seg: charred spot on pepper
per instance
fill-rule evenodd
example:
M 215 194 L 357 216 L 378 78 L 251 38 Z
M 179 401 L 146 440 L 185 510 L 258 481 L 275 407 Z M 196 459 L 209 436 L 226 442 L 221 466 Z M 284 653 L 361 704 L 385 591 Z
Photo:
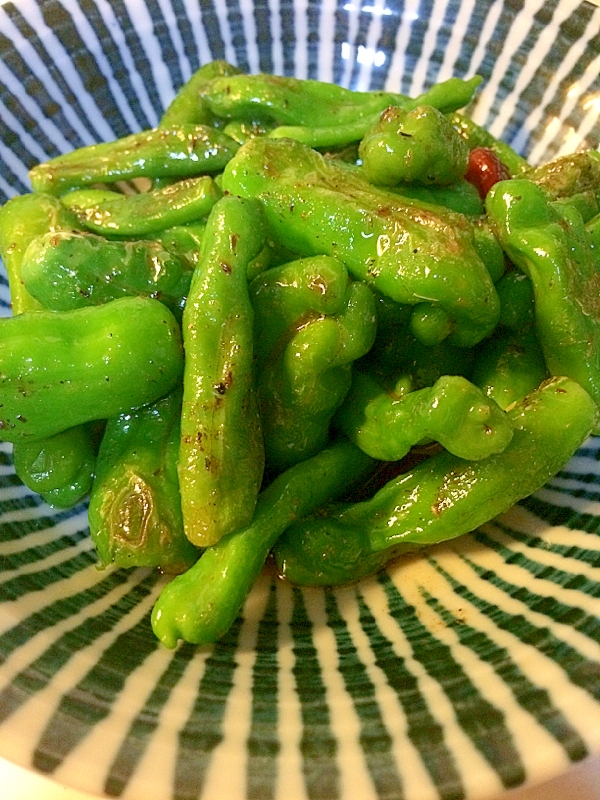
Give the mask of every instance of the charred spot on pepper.
M 231 274 L 232 270 L 232 269 L 231 265 L 224 261 L 221 261 L 220 265 L 222 270 L 225 274 Z

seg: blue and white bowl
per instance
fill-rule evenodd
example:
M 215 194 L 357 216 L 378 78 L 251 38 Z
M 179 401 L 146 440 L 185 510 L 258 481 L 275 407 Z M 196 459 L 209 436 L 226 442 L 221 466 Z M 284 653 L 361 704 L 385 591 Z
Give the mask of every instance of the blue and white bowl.
M 468 537 L 403 560 L 379 576 L 336 591 L 296 589 L 264 571 L 233 628 L 216 647 L 164 650 L 152 636 L 148 616 L 163 579 L 144 571 L 98 571 L 87 531 L 86 506 L 66 512 L 51 509 L 16 480 L 8 445 L 0 446 L 0 755 L 92 793 L 131 800 L 431 800 L 483 800 L 516 785 L 546 779 L 600 749 L 600 439 L 591 439 L 543 490 Z M 580 148 L 597 147 L 600 139 L 600 7 L 571 0 L 369 0 L 185 0 L 13 0 L 0 5 L 0 200 L 29 190 L 27 171 L 33 164 L 73 148 L 154 126 L 179 86 L 202 63 L 222 57 L 245 69 L 329 80 L 358 89 L 387 89 L 415 94 L 441 78 L 482 74 L 485 86 L 471 110 L 473 117 L 535 162 Z M 0 298 L 8 314 L 8 289 L 2 278 Z

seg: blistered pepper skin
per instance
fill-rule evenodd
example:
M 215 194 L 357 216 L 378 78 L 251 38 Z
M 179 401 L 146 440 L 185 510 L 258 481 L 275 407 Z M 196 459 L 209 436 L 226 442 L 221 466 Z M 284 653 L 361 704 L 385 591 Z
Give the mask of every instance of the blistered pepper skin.
M 177 469 L 180 434 L 181 389 L 177 388 L 165 397 L 138 410 L 110 419 L 107 424 L 98 456 L 96 472 L 89 508 L 90 531 L 102 566 L 131 567 L 157 567 L 168 573 L 181 573 L 198 559 L 199 552 L 186 538 L 184 532 Z
M 194 545 L 203 547 L 215 543 L 224 535 L 247 524 L 252 517 L 263 474 L 264 452 L 253 377 L 253 312 L 248 293 L 247 276 L 248 265 L 264 247 L 266 232 L 260 204 L 225 195 L 215 206 L 209 218 L 199 261 L 195 270 L 183 317 L 183 337 L 186 356 L 181 431 L 179 473 L 185 533 Z
M 189 266 L 174 256 L 157 242 L 147 241 L 109 241 L 93 234 L 73 232 L 48 233 L 33 240 L 23 257 L 22 274 L 27 290 L 47 309 L 62 311 L 105 303 L 123 296 L 144 296 L 159 299 L 173 311 L 177 311 L 189 288 L 191 273 Z
M 464 216 L 433 206 L 424 207 L 371 186 L 351 171 L 325 159 L 313 150 L 293 140 L 256 139 L 244 145 L 225 170 L 222 187 L 231 193 L 261 199 L 272 236 L 276 242 L 292 242 L 298 253 L 305 256 L 323 254 L 335 256 L 344 262 L 350 273 L 400 303 L 414 305 L 426 299 L 445 310 L 454 323 L 450 341 L 461 346 L 472 346 L 494 330 L 499 314 L 499 302 L 489 273 L 475 250 L 472 227 Z
M 30 180 L 35 191 L 61 195 L 72 190 L 98 183 L 109 183 L 143 177 L 152 178 L 183 178 L 220 172 L 239 146 L 235 141 L 210 126 L 184 124 L 174 127 L 153 129 L 133 134 L 113 142 L 97 144 L 78 149 L 36 166 L 30 172 Z
M 564 465 L 596 425 L 598 413 L 594 402 L 581 386 L 567 378 L 553 378 L 507 412 L 514 430 L 512 441 L 503 452 L 478 462 L 465 461 L 447 453 L 438 454 L 390 482 L 369 501 L 340 508 L 338 512 L 311 517 L 292 525 L 275 546 L 275 556 L 281 574 L 294 583 L 313 585 L 334 585 L 354 581 L 382 567 L 395 556 L 464 534 L 505 511 L 520 499 L 537 490 Z
M 324 101 L 320 110 L 323 115 L 316 123 L 315 106 L 303 118 L 308 121 L 300 123 L 279 125 L 267 134 L 274 138 L 291 138 L 315 148 L 343 147 L 360 141 L 378 121 L 381 114 L 388 107 L 400 107 L 409 110 L 425 105 L 432 106 L 444 114 L 457 110 L 468 104 L 481 80 L 478 75 L 466 81 L 454 77 L 435 85 L 416 98 L 408 98 L 402 95 L 394 95 L 382 92 L 352 92 L 340 109 L 335 101 L 329 103 L 326 97 L 315 98 L 315 103 L 319 106 L 319 100 Z M 289 99 L 284 96 L 280 99 L 284 106 L 284 114 L 289 112 Z M 322 83 L 319 92 L 323 93 Z
M 33 491 L 40 493 L 49 504 L 62 508 L 68 508 L 80 501 L 89 491 L 93 479 L 96 452 L 86 426 L 77 426 L 33 445 L 20 441 L 13 445 L 13 460 L 18 477 Z M 0 254 L 8 276 L 13 317 L 27 311 L 41 310 L 48 306 L 34 297 L 26 288 L 23 276 L 23 263 L 24 255 L 32 241 L 40 235 L 59 235 L 76 230 L 78 226 L 76 217 L 62 205 L 58 199 L 48 194 L 34 193 L 11 198 L 0 210 Z
M 66 312 L 34 311 L 0 320 L 0 361 L 3 370 L 0 379 L 0 439 L 11 442 L 49 437 L 80 423 L 108 418 L 153 401 L 170 390 L 182 374 L 183 360 L 179 327 L 171 312 L 157 300 L 143 298 L 122 298 L 103 305 Z
M 194 644 L 210 644 L 223 636 L 235 619 L 274 542 L 291 523 L 350 490 L 372 470 L 373 460 L 343 439 L 310 459 L 298 464 L 276 478 L 259 497 L 254 518 L 248 526 L 223 538 L 215 545 L 206 549 L 201 558 L 190 570 L 175 579 L 164 588 L 152 611 L 152 626 L 155 634 L 166 647 L 173 648 L 180 639 Z
M 531 280 L 534 291 L 536 330 L 549 372 L 554 376 L 565 375 L 579 382 L 596 402 L 600 404 L 600 308 L 598 300 L 598 287 L 600 283 L 600 266 L 579 212 L 573 205 L 551 203 L 542 189 L 528 179 L 516 179 L 497 184 L 490 192 L 486 201 L 488 214 L 509 257 Z

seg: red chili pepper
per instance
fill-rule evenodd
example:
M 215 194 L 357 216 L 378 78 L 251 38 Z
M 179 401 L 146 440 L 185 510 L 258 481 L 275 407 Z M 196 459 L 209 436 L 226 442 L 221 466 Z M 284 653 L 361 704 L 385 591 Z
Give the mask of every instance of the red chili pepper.
M 483 147 L 479 147 L 473 149 L 470 153 L 469 161 L 465 179 L 474 185 L 477 189 L 481 197 L 485 198 L 488 192 L 494 184 L 502 180 L 510 179 L 510 175 L 506 167 L 498 157 L 491 149 Z

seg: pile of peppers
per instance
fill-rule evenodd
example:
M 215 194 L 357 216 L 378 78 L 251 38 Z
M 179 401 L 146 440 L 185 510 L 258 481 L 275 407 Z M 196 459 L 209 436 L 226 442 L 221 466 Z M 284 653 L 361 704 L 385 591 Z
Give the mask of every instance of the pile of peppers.
M 164 645 L 213 643 L 229 629 L 270 552 L 282 576 L 297 584 L 330 586 L 356 581 L 399 555 L 467 533 L 541 487 L 600 425 L 600 154 L 582 151 L 535 168 L 460 112 L 472 99 L 480 79 L 445 81 L 415 99 L 388 92 L 357 92 L 315 81 L 242 73 L 223 61 L 204 65 L 179 92 L 155 129 L 61 155 L 30 170 L 32 193 L 9 200 L 0 210 L 0 253 L 8 274 L 14 316 L 0 320 L 0 439 L 13 443 L 17 476 L 52 505 L 66 509 L 89 496 L 89 526 L 101 566 L 154 567 L 177 576 L 165 586 L 153 610 L 152 627 Z

